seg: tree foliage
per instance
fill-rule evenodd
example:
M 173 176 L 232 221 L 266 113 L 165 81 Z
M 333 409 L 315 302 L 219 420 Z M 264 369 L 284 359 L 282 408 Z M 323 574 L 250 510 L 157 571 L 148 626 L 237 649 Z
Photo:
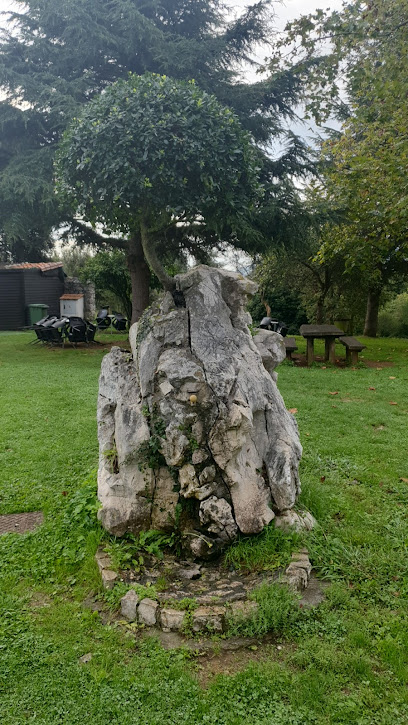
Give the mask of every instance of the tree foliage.
M 303 51 L 303 59 L 315 54 L 319 57 L 319 77 L 312 74 L 312 83 L 320 83 L 326 103 L 321 113 L 325 117 L 345 93 L 348 104 L 348 117 L 344 122 L 339 137 L 326 143 L 324 150 L 325 159 L 323 196 L 328 203 L 343 210 L 343 223 L 332 226 L 324 235 L 318 255 L 322 263 L 342 256 L 347 271 L 352 275 L 360 274 L 362 284 L 368 291 L 368 300 L 365 333 L 375 335 L 381 291 L 394 275 L 408 272 L 408 183 L 407 179 L 408 145 L 408 114 L 406 100 L 408 89 L 408 0 L 372 0 L 366 2 L 358 1 L 344 4 L 342 11 L 325 13 L 321 10 L 292 24 L 285 42 L 294 42 L 293 52 Z
M 116 298 L 120 304 L 121 309 L 119 311 L 123 312 L 128 319 L 131 319 L 132 312 L 131 301 L 131 279 L 126 264 L 126 255 L 124 251 L 118 250 L 100 251 L 93 256 L 89 257 L 81 269 L 79 275 L 80 279 L 84 282 L 91 280 L 94 284 L 98 304 L 103 305 L 107 304 L 107 292 L 112 294 Z
M 63 4 L 50 0 L 16 0 L 17 10 L 9 14 L 10 24 L 3 27 L 0 38 L 0 83 L 5 99 L 0 106 L 0 145 L 3 153 L 0 159 L 0 233 L 9 255 L 13 256 L 13 240 L 28 239 L 30 235 L 47 243 L 51 229 L 61 224 L 70 224 L 70 231 L 78 240 L 102 245 L 106 243 L 73 219 L 69 209 L 58 207 L 55 202 L 52 168 L 56 145 L 70 120 L 79 113 L 81 107 L 111 84 L 131 73 L 142 74 L 147 71 L 187 80 L 193 76 L 202 89 L 217 96 L 221 103 L 232 108 L 246 128 L 260 144 L 266 144 L 275 134 L 284 133 L 286 119 L 294 116 L 294 107 L 301 91 L 301 81 L 295 72 L 285 69 L 253 83 L 244 82 L 241 75 L 242 64 L 250 62 L 251 51 L 257 43 L 266 41 L 271 31 L 270 1 L 264 0 L 248 7 L 236 20 L 228 18 L 223 0 L 142 0 L 73 0 Z M 302 169 L 305 162 L 305 148 L 289 137 L 287 151 L 276 164 L 271 162 L 267 173 L 276 180 L 285 176 L 289 179 L 294 167 Z M 204 235 L 202 239 L 196 238 L 195 248 L 206 247 L 211 239 Z M 181 234 L 180 229 L 173 242 L 177 251 Z M 227 240 L 238 243 L 232 231 Z M 274 199 L 281 198 L 276 188 Z
M 105 232 L 132 238 L 140 234 L 145 257 L 165 287 L 172 288 L 173 284 L 158 261 L 155 249 L 169 228 L 182 225 L 186 230 L 203 224 L 219 236 L 225 224 L 231 229 L 249 212 L 261 195 L 261 189 L 258 179 L 260 156 L 234 114 L 219 103 L 215 97 L 201 91 L 193 82 L 185 83 L 153 74 L 132 75 L 128 81 L 118 81 L 87 105 L 79 118 L 75 119 L 63 138 L 57 158 L 58 186 L 61 196 L 69 201 L 74 212 L 94 224 L 102 224 Z

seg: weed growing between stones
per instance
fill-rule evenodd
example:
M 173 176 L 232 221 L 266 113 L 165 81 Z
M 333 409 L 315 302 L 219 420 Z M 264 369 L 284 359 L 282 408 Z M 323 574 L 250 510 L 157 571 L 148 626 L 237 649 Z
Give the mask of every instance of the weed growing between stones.
M 192 429 L 194 423 L 186 421 L 185 423 L 178 426 L 179 430 L 185 435 L 188 441 L 188 445 L 184 452 L 184 462 L 191 462 L 192 456 L 194 451 L 198 450 L 200 446 L 196 438 L 194 437 Z
M 302 545 L 303 536 L 295 531 L 285 532 L 275 527 L 273 520 L 260 534 L 249 536 L 240 536 L 227 550 L 225 554 L 225 566 L 244 571 L 260 571 L 286 567 L 289 563 L 291 554 Z
M 119 472 L 118 459 L 118 455 L 116 447 L 112 447 L 114 448 L 106 450 L 102 453 L 108 462 L 109 467 L 112 474 L 116 474 Z
M 227 615 L 228 629 L 228 636 L 260 636 L 268 633 L 278 633 L 282 636 L 287 635 L 298 620 L 302 617 L 303 613 L 297 605 L 297 597 L 285 587 L 277 583 L 263 583 L 251 593 L 250 600 L 256 602 L 257 607 L 249 616 Z
M 111 557 L 114 569 L 132 569 L 136 571 L 140 571 L 144 564 L 143 554 L 147 554 L 162 560 L 164 549 L 172 547 L 173 541 L 172 534 L 168 535 L 155 530 L 147 530 L 135 535 L 128 533 L 120 539 L 116 537 L 109 537 L 106 549 Z
M 121 598 L 131 589 L 135 591 L 140 600 L 147 598 L 157 600 L 157 590 L 155 586 L 145 586 L 137 584 L 130 585 L 127 583 L 123 582 L 119 582 L 110 590 L 105 590 L 97 597 L 102 601 L 106 602 L 112 612 L 119 610 Z
M 192 613 L 200 606 L 196 599 L 194 598 L 185 597 L 185 598 L 177 600 L 178 599 L 172 599 L 166 600 L 166 606 L 179 611 L 183 611 Z

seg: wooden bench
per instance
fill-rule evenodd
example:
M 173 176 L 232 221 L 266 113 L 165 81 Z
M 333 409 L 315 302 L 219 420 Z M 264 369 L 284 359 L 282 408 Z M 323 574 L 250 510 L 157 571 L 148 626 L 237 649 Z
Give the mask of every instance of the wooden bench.
M 358 354 L 367 347 L 362 344 L 359 340 L 351 336 L 342 336 L 338 338 L 338 341 L 346 347 L 346 363 L 358 364 Z
M 292 353 L 298 349 L 295 338 L 291 337 L 285 337 L 284 340 L 286 351 L 286 358 L 290 360 L 292 359 Z

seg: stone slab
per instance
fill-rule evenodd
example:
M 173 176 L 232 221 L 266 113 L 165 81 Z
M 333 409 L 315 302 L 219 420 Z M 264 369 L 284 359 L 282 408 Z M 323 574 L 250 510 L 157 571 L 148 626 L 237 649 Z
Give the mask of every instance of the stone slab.
M 17 533 L 22 534 L 36 529 L 44 522 L 44 516 L 42 512 L 25 512 L 27 513 L 9 514 L 0 516 L 0 535 L 8 533 Z
M 195 610 L 193 614 L 193 623 L 192 628 L 195 633 L 203 632 L 222 633 L 224 629 L 225 608 L 216 606 L 212 607 L 206 607 L 202 606 Z
M 136 622 L 138 617 L 137 613 L 139 601 L 139 598 L 135 591 L 131 589 L 122 597 L 121 602 L 121 613 L 124 618 L 130 622 Z
M 138 620 L 140 624 L 144 624 L 148 626 L 155 626 L 157 622 L 158 618 L 159 606 L 157 602 L 149 598 L 144 598 L 140 603 L 138 609 Z
M 182 628 L 185 616 L 185 612 L 180 610 L 176 610 L 171 608 L 166 607 L 161 609 L 160 618 L 161 624 L 163 631 L 178 631 Z

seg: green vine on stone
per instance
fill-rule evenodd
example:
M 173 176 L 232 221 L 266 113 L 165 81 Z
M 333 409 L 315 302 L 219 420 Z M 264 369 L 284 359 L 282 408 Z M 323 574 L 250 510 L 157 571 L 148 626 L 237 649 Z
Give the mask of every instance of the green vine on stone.
M 158 416 L 156 411 L 150 412 L 147 406 L 143 406 L 142 412 L 148 422 L 150 430 L 150 438 L 142 442 L 135 453 L 135 458 L 141 471 L 148 469 L 156 470 L 163 466 L 166 466 L 166 461 L 162 451 L 162 443 L 165 438 L 166 424 L 164 420 Z
M 188 441 L 188 445 L 184 452 L 184 459 L 187 461 L 191 461 L 193 452 L 199 449 L 199 444 L 197 440 L 193 435 L 192 430 L 192 423 L 185 423 L 179 425 L 179 430 L 184 433 Z

